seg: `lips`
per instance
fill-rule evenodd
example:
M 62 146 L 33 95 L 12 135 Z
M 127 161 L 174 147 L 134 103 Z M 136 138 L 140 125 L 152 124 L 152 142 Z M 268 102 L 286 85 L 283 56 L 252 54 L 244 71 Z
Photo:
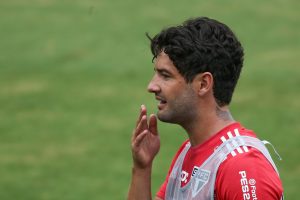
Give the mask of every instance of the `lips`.
M 165 108 L 167 101 L 165 99 L 159 96 L 156 96 L 156 100 L 160 101 L 158 103 L 158 108 L 159 110 L 163 109 L 164 106 Z

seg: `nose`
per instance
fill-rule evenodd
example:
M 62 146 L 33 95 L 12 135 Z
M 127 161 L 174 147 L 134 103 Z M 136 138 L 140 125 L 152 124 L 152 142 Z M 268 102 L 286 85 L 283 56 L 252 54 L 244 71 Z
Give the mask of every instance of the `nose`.
M 153 93 L 158 93 L 160 92 L 160 88 L 156 80 L 155 79 L 155 75 L 149 83 L 147 88 L 148 92 Z

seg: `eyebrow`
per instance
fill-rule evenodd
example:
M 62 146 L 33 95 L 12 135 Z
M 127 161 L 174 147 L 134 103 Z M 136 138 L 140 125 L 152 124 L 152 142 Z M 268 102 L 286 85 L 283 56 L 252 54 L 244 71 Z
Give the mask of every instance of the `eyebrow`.
M 154 71 L 157 71 L 159 73 L 167 73 L 171 75 L 172 73 L 169 71 L 165 69 L 160 69 L 154 68 Z

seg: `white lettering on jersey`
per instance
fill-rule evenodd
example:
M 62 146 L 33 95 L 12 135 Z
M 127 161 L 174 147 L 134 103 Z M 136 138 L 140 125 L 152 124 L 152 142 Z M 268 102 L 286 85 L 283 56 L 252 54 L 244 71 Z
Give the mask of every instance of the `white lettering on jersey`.
M 200 167 L 194 166 L 194 168 L 193 168 L 191 177 L 193 177 L 197 172 L 199 168 Z
M 189 173 L 183 170 L 182 169 L 181 176 L 181 181 L 185 183 L 187 183 L 187 180 Z
M 256 183 L 255 179 L 249 179 L 248 181 L 246 171 L 239 171 L 239 173 L 241 177 L 240 181 L 241 185 L 241 187 L 243 194 L 243 199 L 246 200 L 258 200 L 258 198 L 256 194 Z
M 183 170 L 182 169 L 181 176 L 181 181 L 185 183 L 187 183 L 189 175 L 189 173 Z M 194 166 L 191 174 L 191 177 L 194 177 L 197 172 L 199 168 L 200 167 Z

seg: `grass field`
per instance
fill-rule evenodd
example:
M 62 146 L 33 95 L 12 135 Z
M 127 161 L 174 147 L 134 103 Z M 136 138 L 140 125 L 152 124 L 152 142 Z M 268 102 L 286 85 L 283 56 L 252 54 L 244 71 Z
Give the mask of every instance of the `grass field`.
M 256 131 L 261 138 L 267 139 L 273 143 L 283 158 L 282 162 L 276 161 L 283 181 L 286 199 L 293 200 L 299 199 L 300 173 L 300 88 L 300 68 L 299 64 L 300 50 L 300 4 L 298 0 L 208 1 L 191 0 L 177 2 L 170 0 L 161 1 L 131 0 L 124 1 L 120 0 L 88 0 L 84 1 L 74 0 L 12 0 L 0 2 L 0 195 L 0 200 L 68 200 L 125 199 L 131 175 L 130 137 L 139 107 L 143 103 L 149 107 L 150 112 L 155 112 L 155 102 L 153 96 L 147 93 L 145 89 L 153 73 L 149 43 L 145 36 L 145 31 L 153 35 L 166 26 L 177 24 L 190 17 L 207 16 L 218 19 L 229 25 L 239 37 L 245 49 L 245 65 L 231 107 L 234 117 L 248 127 Z M 162 143 L 161 151 L 154 164 L 153 175 L 153 192 L 157 190 L 164 178 L 174 152 L 185 137 L 184 131 L 176 126 L 159 123 Z

